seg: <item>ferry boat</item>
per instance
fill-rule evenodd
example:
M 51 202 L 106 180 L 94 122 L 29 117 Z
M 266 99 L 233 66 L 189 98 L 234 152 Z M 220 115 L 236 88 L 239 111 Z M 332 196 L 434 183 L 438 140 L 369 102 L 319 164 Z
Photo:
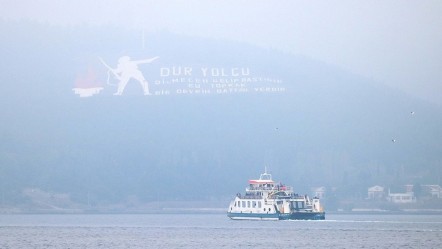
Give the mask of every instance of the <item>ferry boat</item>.
M 299 195 L 294 192 L 292 187 L 280 183 L 276 184 L 272 179 L 272 175 L 265 170 L 258 180 L 249 180 L 249 185 L 246 189 L 245 196 L 238 193 L 234 200 L 230 203 L 227 214 L 228 217 L 234 220 L 325 220 L 325 213 L 318 197 L 311 198 L 306 195 Z

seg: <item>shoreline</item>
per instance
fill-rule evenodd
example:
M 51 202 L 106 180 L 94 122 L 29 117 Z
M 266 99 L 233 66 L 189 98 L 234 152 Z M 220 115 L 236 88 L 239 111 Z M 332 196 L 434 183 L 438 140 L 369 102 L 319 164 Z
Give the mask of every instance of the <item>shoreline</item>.
M 167 208 L 151 210 L 153 209 L 111 209 L 107 208 L 93 209 L 59 209 L 55 210 L 51 209 L 30 209 L 8 208 L 4 209 L 0 209 L 0 215 L 39 215 L 37 214 L 46 215 L 61 215 L 65 214 L 80 215 L 101 215 L 114 214 L 118 215 L 143 214 L 213 214 L 223 214 L 227 213 L 227 208 Z M 377 210 L 363 209 L 355 209 L 357 210 L 345 211 L 338 210 L 326 211 L 326 215 L 392 215 L 442 215 L 442 209 L 406 209 L 393 211 L 376 209 Z

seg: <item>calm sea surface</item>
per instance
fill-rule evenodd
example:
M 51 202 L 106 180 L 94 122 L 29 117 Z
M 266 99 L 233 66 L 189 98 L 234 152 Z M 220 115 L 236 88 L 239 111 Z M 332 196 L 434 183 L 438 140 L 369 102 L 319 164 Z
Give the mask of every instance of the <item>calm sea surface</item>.
M 0 215 L 0 248 L 124 248 L 276 248 L 400 248 L 442 248 L 442 216 L 430 215 L 327 215 L 327 220 L 323 221 L 231 221 L 223 214 L 138 214 L 134 215 Z

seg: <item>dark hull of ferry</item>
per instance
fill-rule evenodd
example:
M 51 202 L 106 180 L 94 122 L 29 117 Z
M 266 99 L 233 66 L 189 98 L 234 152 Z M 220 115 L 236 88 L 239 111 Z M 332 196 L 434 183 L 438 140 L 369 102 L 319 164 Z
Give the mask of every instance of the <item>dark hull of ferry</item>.
M 228 212 L 228 217 L 235 220 L 325 220 L 325 212 L 296 212 L 288 214 L 275 213 L 271 214 L 261 213 L 234 213 Z
M 227 215 L 230 218 L 234 220 L 279 220 L 280 218 L 278 213 L 236 213 L 228 212 Z
M 282 220 L 325 220 L 325 212 L 293 212 L 295 213 L 285 214 L 279 214 L 279 219 Z

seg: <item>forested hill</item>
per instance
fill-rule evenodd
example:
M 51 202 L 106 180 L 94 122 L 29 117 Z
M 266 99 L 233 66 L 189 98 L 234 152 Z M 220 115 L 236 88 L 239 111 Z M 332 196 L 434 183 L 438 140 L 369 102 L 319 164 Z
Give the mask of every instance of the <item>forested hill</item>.
M 306 57 L 229 41 L 203 39 L 162 32 L 145 34 L 144 44 L 141 31 L 99 27 L 77 26 L 65 28 L 33 23 L 0 21 L 0 30 L 3 35 L 0 50 L 2 71 L 0 81 L 2 85 L 0 137 L 0 186 L 6 202 L 19 202 L 22 191 L 28 187 L 55 193 L 68 193 L 75 202 L 86 203 L 86 195 L 98 202 L 112 203 L 125 201 L 130 195 L 144 201 L 160 198 L 174 200 L 184 200 L 228 197 L 242 191 L 248 179 L 258 177 L 266 165 L 276 180 L 292 185 L 301 193 L 310 193 L 310 188 L 319 186 L 336 187 L 344 195 L 366 195 L 366 188 L 376 184 L 390 186 L 408 183 L 440 184 L 442 157 L 442 111 L 440 107 L 418 100 L 365 78 Z M 138 66 L 148 82 L 152 95 L 143 95 L 139 83 L 132 78 L 121 96 L 115 96 L 118 80 L 111 74 L 108 82 L 108 69 L 98 58 L 114 69 L 123 55 L 138 60 L 160 56 L 156 61 Z M 79 97 L 74 89 L 99 88 L 98 92 L 89 97 Z

